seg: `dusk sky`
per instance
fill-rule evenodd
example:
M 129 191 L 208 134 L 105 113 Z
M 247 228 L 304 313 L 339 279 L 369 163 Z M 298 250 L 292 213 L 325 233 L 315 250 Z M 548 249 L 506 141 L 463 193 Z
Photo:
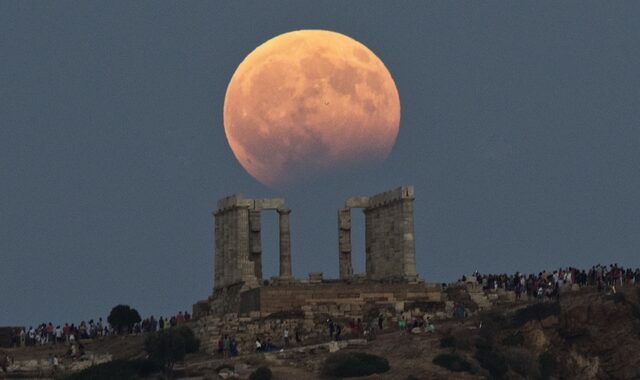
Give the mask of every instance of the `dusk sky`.
M 143 316 L 167 316 L 211 295 L 213 284 L 213 216 L 217 200 L 234 192 L 255 198 L 284 197 L 291 212 L 293 273 L 300 279 L 315 271 L 334 279 L 338 273 L 337 210 L 349 196 L 373 194 L 403 185 L 415 185 L 415 228 L 417 265 L 420 276 L 428 282 L 452 282 L 465 273 L 531 272 L 571 265 L 586 268 L 598 263 L 640 267 L 640 2 L 573 1 L 567 2 L 353 1 L 345 2 L 259 1 L 194 2 L 0 1 L 0 325 L 30 325 L 51 321 L 56 324 L 106 317 L 112 307 L 122 302 L 138 309 Z M 324 29 L 342 33 L 366 45 L 383 61 L 397 85 L 401 107 L 400 131 L 386 162 L 311 178 L 301 184 L 269 189 L 250 176 L 236 160 L 225 137 L 222 112 L 226 88 L 236 68 L 255 47 L 278 34 L 301 29 Z M 263 214 L 264 277 L 278 275 L 277 213 Z M 353 210 L 354 270 L 364 272 L 364 216 Z

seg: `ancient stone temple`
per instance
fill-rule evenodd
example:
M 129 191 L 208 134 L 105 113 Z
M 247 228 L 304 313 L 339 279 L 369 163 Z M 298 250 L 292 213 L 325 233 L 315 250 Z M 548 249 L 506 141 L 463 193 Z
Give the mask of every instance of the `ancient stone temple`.
M 414 188 L 407 186 L 374 195 L 349 198 L 338 212 L 339 280 L 325 279 L 321 273 L 310 273 L 308 279 L 294 279 L 291 270 L 291 245 L 289 211 L 283 199 L 249 199 L 234 195 L 221 199 L 215 212 L 215 224 L 214 287 L 212 296 L 194 306 L 194 315 L 222 315 L 228 313 L 272 312 L 298 310 L 310 305 L 351 304 L 354 311 L 368 303 L 380 302 L 389 304 L 419 298 L 438 297 L 426 283 L 418 278 L 416 271 L 416 257 L 413 220 Z M 279 277 L 264 282 L 262 273 L 261 212 L 265 210 L 274 210 L 279 213 L 280 265 Z M 355 208 L 362 209 L 365 215 L 365 244 L 366 272 L 364 276 L 354 276 L 351 261 L 351 211 Z
M 308 278 L 293 278 L 291 268 L 292 259 L 289 212 L 283 199 L 248 199 L 236 194 L 219 200 L 215 214 L 214 288 L 211 297 L 195 304 L 193 308 L 197 333 L 207 351 L 215 351 L 220 334 L 229 334 L 237 337 L 240 345 L 250 350 L 257 335 L 270 334 L 287 324 L 308 337 L 327 335 L 322 324 L 329 318 L 339 321 L 354 320 L 370 320 L 382 314 L 392 320 L 402 313 L 408 312 L 423 316 L 424 311 L 445 310 L 445 301 L 440 284 L 429 284 L 419 278 L 416 272 L 416 254 L 413 221 L 414 188 L 406 186 L 371 196 L 350 197 L 338 212 L 339 279 L 327 279 L 319 272 L 310 272 Z M 262 275 L 261 212 L 274 209 L 279 214 L 280 264 L 279 276 L 266 280 Z M 362 210 L 365 215 L 365 246 L 366 272 L 364 276 L 353 274 L 351 258 L 351 213 L 353 208 Z

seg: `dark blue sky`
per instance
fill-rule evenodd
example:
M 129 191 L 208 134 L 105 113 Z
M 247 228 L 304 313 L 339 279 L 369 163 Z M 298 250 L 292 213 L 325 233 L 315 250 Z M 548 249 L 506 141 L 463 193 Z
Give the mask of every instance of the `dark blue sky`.
M 146 315 L 168 314 L 209 296 L 213 283 L 212 211 L 218 198 L 238 191 L 249 197 L 284 196 L 291 209 L 293 270 L 299 278 L 314 270 L 337 277 L 337 210 L 347 196 L 372 194 L 407 183 L 416 187 L 415 222 L 419 274 L 428 281 L 449 281 L 477 269 L 484 272 L 536 271 L 559 266 L 617 262 L 623 265 L 640 266 L 640 2 L 402 2 L 187 2 L 3 1 L 0 5 L 0 325 L 74 321 L 105 316 L 116 303 L 129 303 Z M 398 87 L 403 111 L 397 145 L 384 165 L 312 180 L 302 185 L 275 191 L 253 180 L 238 164 L 226 142 L 221 118 L 225 89 L 237 65 L 252 49 L 273 36 L 296 29 L 326 29 L 343 33 L 365 44 L 385 62 Z M 277 274 L 277 217 L 264 215 L 265 275 Z M 363 270 L 363 216 L 355 212 L 355 270 Z

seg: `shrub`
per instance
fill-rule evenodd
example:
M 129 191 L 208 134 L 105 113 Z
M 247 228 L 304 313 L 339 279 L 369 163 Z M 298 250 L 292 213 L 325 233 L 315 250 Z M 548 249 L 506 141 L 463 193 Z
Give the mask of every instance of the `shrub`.
M 481 337 L 490 342 L 493 342 L 494 338 L 502 331 L 508 327 L 510 323 L 509 322 L 505 315 L 505 311 L 498 307 L 481 313 L 480 318 L 481 323 L 481 327 L 478 331 L 478 333 Z
M 361 352 L 338 352 L 329 355 L 325 361 L 322 368 L 322 375 L 326 376 L 345 377 L 352 377 L 365 376 L 377 373 L 382 373 L 386 372 L 390 369 L 388 359 L 374 355 Z
M 535 363 L 533 358 L 531 354 L 528 350 L 522 348 L 514 347 L 505 351 L 504 355 L 508 365 L 513 371 L 519 374 L 525 378 L 532 378 L 531 374 L 535 367 Z
M 475 356 L 478 361 L 482 367 L 489 371 L 493 378 L 498 380 L 504 378 L 505 375 L 508 369 L 508 366 L 504 356 L 495 350 L 488 346 L 479 346 Z
M 522 346 L 524 343 L 524 337 L 521 331 L 517 331 L 517 332 L 507 335 L 502 341 L 503 344 L 507 346 Z
M 140 322 L 141 318 L 137 310 L 132 308 L 127 305 L 116 305 L 111 311 L 107 319 L 108 323 L 116 329 L 119 333 L 126 332 L 130 332 L 135 324 Z
M 68 380 L 110 380 L 114 379 L 125 380 L 131 380 L 138 379 L 142 377 L 146 377 L 161 369 L 153 361 L 147 360 L 134 360 L 130 361 L 124 360 L 115 360 L 110 362 L 92 366 L 86 369 L 68 376 L 63 379 Z
M 159 365 L 163 367 L 167 370 L 171 370 L 174 366 L 176 362 L 181 362 L 184 358 L 186 353 L 185 340 L 180 332 L 176 329 L 169 329 L 160 331 L 147 336 L 144 343 L 145 351 L 149 354 L 149 358 Z
M 185 350 L 186 354 L 198 352 L 200 347 L 200 341 L 196 338 L 194 333 L 192 329 L 186 326 L 181 326 L 175 329 L 183 338 L 185 343 Z
M 447 335 L 440 340 L 440 344 L 442 348 L 448 347 L 456 349 L 468 350 L 472 347 L 475 339 L 475 335 L 468 329 L 462 328 L 460 329 L 454 329 Z
M 272 378 L 272 371 L 267 367 L 262 366 L 262 367 L 257 368 L 254 372 L 252 372 L 249 378 L 249 380 L 271 380 Z
M 456 372 L 471 372 L 471 364 L 464 358 L 457 354 L 453 353 L 454 354 L 440 354 L 433 359 L 432 363 L 445 368 L 451 371 Z
M 541 303 L 536 303 L 525 308 L 518 310 L 515 314 L 512 319 L 512 324 L 516 327 L 520 327 L 530 321 L 535 320 L 542 320 L 550 316 L 556 315 L 560 315 L 560 306 L 558 302 L 539 302 Z
M 538 364 L 541 377 L 543 380 L 549 379 L 553 376 L 557 368 L 557 364 L 556 359 L 554 355 L 548 351 L 547 351 L 539 355 L 538 360 Z
M 443 348 L 451 348 L 455 347 L 455 338 L 451 335 L 447 335 L 440 339 L 440 346 Z

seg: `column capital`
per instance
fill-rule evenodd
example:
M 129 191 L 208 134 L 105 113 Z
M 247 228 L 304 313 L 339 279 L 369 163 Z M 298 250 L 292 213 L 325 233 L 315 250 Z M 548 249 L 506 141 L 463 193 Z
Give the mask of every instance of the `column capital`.
M 287 215 L 291 213 L 291 209 L 285 208 L 278 208 L 277 210 L 278 214 L 285 214 Z

